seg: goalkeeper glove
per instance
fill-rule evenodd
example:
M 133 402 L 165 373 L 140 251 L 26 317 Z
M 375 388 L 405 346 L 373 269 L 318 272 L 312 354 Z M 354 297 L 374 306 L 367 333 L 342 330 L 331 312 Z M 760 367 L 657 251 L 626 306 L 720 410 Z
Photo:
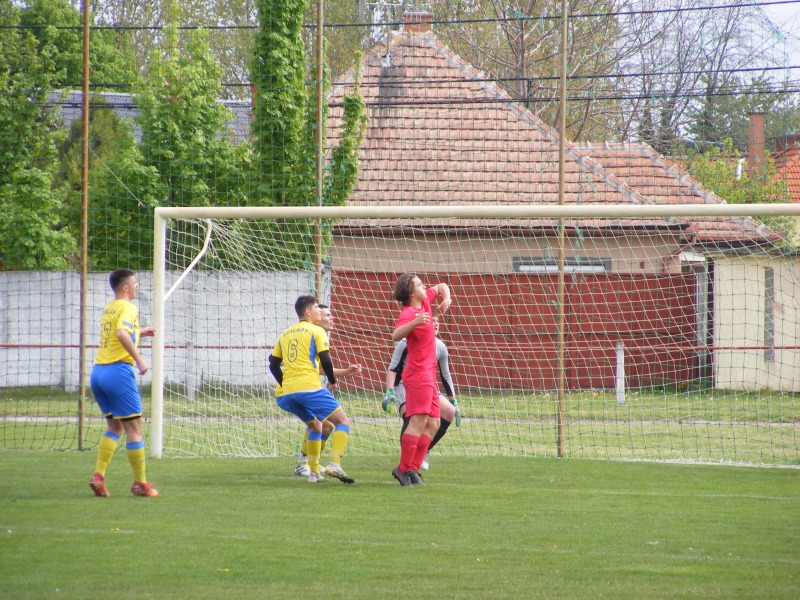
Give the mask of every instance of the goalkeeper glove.
M 384 397 L 382 403 L 382 408 L 385 412 L 390 413 L 391 411 L 391 406 L 396 400 L 396 395 L 393 389 L 387 389 Z
M 453 405 L 455 410 L 454 415 L 454 420 L 456 427 L 460 427 L 461 419 L 460 411 L 457 399 L 452 397 L 450 400 Z

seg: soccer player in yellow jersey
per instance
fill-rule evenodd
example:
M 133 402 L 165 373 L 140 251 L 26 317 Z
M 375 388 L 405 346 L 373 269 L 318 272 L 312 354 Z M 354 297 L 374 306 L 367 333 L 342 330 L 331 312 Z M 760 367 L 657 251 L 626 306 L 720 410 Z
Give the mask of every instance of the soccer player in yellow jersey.
M 133 495 L 143 497 L 157 497 L 159 492 L 146 479 L 144 443 L 141 430 L 142 405 L 134 373 L 134 364 L 142 376 L 148 372 L 148 366 L 137 351 L 139 338 L 153 336 L 156 331 L 151 327 L 140 328 L 138 317 L 138 307 L 131 302 L 135 297 L 138 286 L 134 272 L 129 269 L 117 269 L 110 274 L 109 281 L 115 297 L 104 309 L 101 319 L 101 340 L 92 370 L 90 383 L 93 394 L 107 421 L 107 430 L 100 440 L 95 472 L 89 484 L 96 496 L 109 497 L 104 480 L 106 469 L 114 453 L 121 434 L 125 431 L 127 456 L 135 478 L 130 490 Z
M 307 447 L 309 431 L 307 427 L 301 445 L 297 464 L 294 471 L 295 475 L 308 477 L 311 472 L 308 462 L 307 451 Z M 320 320 L 317 324 L 325 330 L 329 337 L 329 343 L 333 326 L 334 318 L 331 310 L 329 306 L 323 304 L 319 304 L 320 312 Z M 353 374 L 360 373 L 362 369 L 360 364 L 352 364 L 346 369 L 334 369 L 334 373 L 337 378 L 341 378 Z M 321 453 L 323 451 L 330 436 L 334 428 L 330 421 L 324 420 L 322 424 Z
M 308 426 L 308 459 L 311 472 L 308 478 L 309 484 L 324 481 L 319 464 L 322 435 L 322 421 L 327 419 L 334 427 L 331 439 L 331 460 L 325 469 L 325 475 L 349 484 L 355 482 L 342 468 L 340 463 L 349 438 L 349 420 L 344 411 L 332 394 L 337 382 L 329 351 L 329 341 L 325 330 L 320 327 L 321 311 L 317 299 L 312 296 L 300 296 L 295 303 L 295 310 L 299 318 L 299 322 L 285 330 L 278 339 L 269 360 L 269 369 L 280 386 L 276 391 L 276 401 L 280 408 L 295 415 Z M 328 378 L 327 387 L 323 386 L 320 379 L 319 365 Z

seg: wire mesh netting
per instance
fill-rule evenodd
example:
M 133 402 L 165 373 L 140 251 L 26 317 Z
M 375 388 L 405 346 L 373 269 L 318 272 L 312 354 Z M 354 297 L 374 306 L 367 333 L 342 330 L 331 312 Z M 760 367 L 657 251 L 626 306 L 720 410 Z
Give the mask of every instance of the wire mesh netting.
M 592 1 L 568 5 L 566 104 L 560 107 L 561 2 L 529 3 L 325 3 L 322 53 L 315 6 L 299 2 L 250 1 L 165 3 L 133 10 L 125 3 L 91 3 L 88 187 L 82 184 L 81 14 L 65 0 L 61 11 L 39 2 L 9 7 L 1 32 L 7 69 L 2 105 L 3 168 L 0 177 L 0 307 L 0 446 L 6 448 L 70 448 L 95 445 L 106 426 L 86 386 L 98 343 L 100 314 L 109 299 L 108 272 L 121 266 L 136 270 L 142 288 L 137 302 L 143 326 L 153 317 L 152 281 L 155 207 L 350 206 L 354 207 L 667 205 L 787 203 L 800 199 L 799 95 L 800 42 L 792 11 L 799 3 Z M 558 381 L 566 382 L 564 451 L 567 456 L 783 464 L 798 463 L 796 392 L 800 389 L 796 222 L 791 215 L 691 218 L 677 210 L 674 216 L 648 219 L 340 219 L 321 223 L 243 219 L 170 221 L 167 250 L 170 286 L 186 273 L 166 303 L 164 452 L 190 455 L 291 454 L 302 428 L 277 409 L 267 359 L 277 335 L 292 323 L 294 296 L 322 290 L 336 317 L 334 357 L 365 366 L 361 376 L 346 384 L 341 397 L 355 421 L 351 453 L 395 453 L 398 421 L 379 411 L 397 308 L 391 300 L 394 281 L 404 270 L 453 286 L 454 310 L 441 324 L 466 420 L 439 445 L 442 452 L 556 455 Z M 149 420 L 150 374 L 139 378 Z M 560 267 L 566 280 L 563 298 L 557 290 Z M 566 138 L 558 135 L 563 111 Z M 140 343 L 149 362 L 149 342 Z

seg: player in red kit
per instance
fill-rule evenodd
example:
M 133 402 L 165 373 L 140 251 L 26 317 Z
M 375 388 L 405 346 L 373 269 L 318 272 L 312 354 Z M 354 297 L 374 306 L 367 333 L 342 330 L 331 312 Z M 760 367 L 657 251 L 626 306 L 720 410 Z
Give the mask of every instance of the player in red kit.
M 433 302 L 438 301 L 437 311 L 445 314 L 451 303 L 450 290 L 447 284 L 439 283 L 429 288 L 413 273 L 403 273 L 396 283 L 394 298 L 403 306 L 391 339 L 396 343 L 405 337 L 408 351 L 403 377 L 406 390 L 406 405 L 405 414 L 410 421 L 401 439 L 400 464 L 391 473 L 402 486 L 422 484 L 418 470 L 439 427 L 440 421 L 439 395 L 436 378 L 436 340 L 432 317 Z

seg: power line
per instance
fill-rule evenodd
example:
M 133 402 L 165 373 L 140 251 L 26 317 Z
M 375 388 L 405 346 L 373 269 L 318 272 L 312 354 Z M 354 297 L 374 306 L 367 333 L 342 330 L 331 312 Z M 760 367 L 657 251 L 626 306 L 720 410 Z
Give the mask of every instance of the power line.
M 464 98 L 456 100 L 445 99 L 405 100 L 374 100 L 366 101 L 365 105 L 379 108 L 388 107 L 415 107 L 461 105 L 527 103 L 544 103 L 553 101 L 553 97 L 540 95 L 517 98 Z M 668 99 L 672 100 L 680 98 L 708 98 L 755 95 L 761 94 L 766 92 L 746 90 L 742 91 L 733 90 L 708 93 L 701 91 L 679 93 L 651 94 L 606 94 L 574 95 L 567 98 L 568 102 L 626 100 Z M 119 109 L 123 108 L 135 109 L 139 106 L 132 102 L 113 103 L 95 102 L 90 102 L 90 107 L 99 108 Z M 77 102 L 57 100 L 43 103 L 44 107 L 55 107 L 80 108 L 81 104 Z M 783 95 L 800 93 L 800 82 L 794 82 L 796 87 L 770 92 L 774 95 Z M 342 107 L 342 102 L 328 102 L 329 107 Z M 243 105 L 248 105 L 249 101 L 241 101 Z
M 567 19 L 582 19 L 624 16 L 668 14 L 677 14 L 739 8 L 761 8 L 765 6 L 792 4 L 800 4 L 800 0 L 776 0 L 769 2 L 760 2 L 740 3 L 695 7 L 667 8 L 659 9 L 577 14 L 570 14 Z M 473 19 L 432 20 L 431 25 L 444 25 L 541 21 L 560 20 L 561 15 L 546 15 L 538 16 L 518 15 L 520 16 Z M 400 26 L 405 25 L 404 21 L 386 22 L 326 23 L 325 28 L 370 28 Z M 255 25 L 189 25 L 177 26 L 177 30 L 253 30 L 259 28 Z M 161 31 L 167 26 L 150 26 L 92 25 L 90 29 L 100 31 Z M 34 30 L 50 28 L 50 25 L 0 25 L 0 29 L 27 29 Z M 57 30 L 82 30 L 83 26 L 52 26 Z M 316 24 L 306 24 L 303 28 L 316 29 Z
M 758 72 L 756 73 L 800 69 L 800 65 L 792 65 L 790 66 L 760 67 L 729 69 L 718 69 L 711 72 L 706 70 L 666 71 L 645 71 L 629 73 L 621 73 L 578 75 L 568 76 L 567 79 L 572 81 L 583 80 L 641 78 L 656 75 L 665 76 L 719 74 L 727 73 L 732 74 Z M 405 78 L 395 84 L 390 81 L 383 80 L 379 82 L 362 81 L 361 86 L 366 87 L 374 86 L 389 87 L 396 85 L 425 85 L 449 83 L 503 83 L 549 81 L 557 81 L 559 76 L 538 76 L 536 77 L 480 78 L 465 78 L 460 80 L 424 78 L 416 79 Z M 92 82 L 89 86 L 96 87 L 107 87 L 130 88 L 131 84 Z M 220 85 L 227 87 L 252 87 L 252 82 L 225 82 Z M 63 83 L 65 88 L 80 87 L 81 83 Z M 352 84 L 348 82 L 341 83 L 332 82 L 332 86 L 348 86 Z

